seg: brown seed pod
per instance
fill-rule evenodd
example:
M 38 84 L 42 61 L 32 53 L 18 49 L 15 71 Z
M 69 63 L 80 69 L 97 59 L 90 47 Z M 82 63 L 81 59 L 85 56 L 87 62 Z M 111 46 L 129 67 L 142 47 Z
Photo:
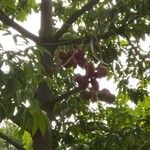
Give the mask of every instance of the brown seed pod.
M 73 56 L 74 52 L 75 51 L 67 51 L 69 52 L 60 51 L 58 57 L 63 60 L 67 60 Z
M 98 96 L 98 95 L 97 91 L 93 90 L 93 88 L 90 88 L 91 99 L 92 101 L 96 101 Z
M 70 61 L 69 62 L 65 62 L 63 65 L 66 69 L 67 67 L 67 69 L 72 67 L 72 62 Z
M 75 74 L 74 76 L 74 80 L 78 83 L 82 81 L 83 77 L 83 76 L 79 74 Z
M 97 70 L 96 72 L 95 70 L 94 77 L 99 78 L 106 77 L 108 73 L 108 71 L 107 67 L 103 66 L 99 66 L 98 65 Z
M 111 94 L 109 90 L 105 89 L 102 90 L 98 92 L 98 97 L 99 99 L 108 103 L 113 103 L 115 100 L 115 95 Z
M 86 62 L 86 58 L 82 58 L 84 59 L 77 59 L 77 63 L 79 66 L 83 68 Z
M 98 94 L 98 98 L 103 100 L 108 98 L 108 97 L 110 94 L 109 90 L 105 89 L 103 89 L 99 91 Z
M 99 91 L 99 85 L 96 79 L 94 78 L 92 78 L 90 82 L 92 86 L 92 89 L 95 91 Z
M 79 87 L 79 89 L 84 90 L 88 87 L 89 83 L 89 80 L 85 75 L 82 79 L 82 81 L 78 83 Z
M 73 68 L 76 68 L 77 66 L 77 61 L 75 57 L 74 56 L 71 60 L 71 61 Z
M 75 69 L 77 66 L 77 62 L 75 58 L 74 57 L 74 52 L 72 51 L 68 51 L 67 53 L 62 51 L 59 53 L 59 57 L 61 60 L 62 61 L 61 64 L 62 65 L 66 68 L 74 67 Z
M 91 99 L 91 93 L 89 91 L 83 90 L 80 92 L 80 96 L 83 100 L 87 100 Z
M 58 56 L 61 60 L 65 60 L 68 59 L 67 53 L 63 52 L 65 51 L 60 51 L 58 55 Z
M 113 94 L 111 94 L 109 98 L 108 104 L 109 103 L 113 103 L 115 100 L 115 95 Z
M 73 57 L 69 60 L 68 60 L 64 63 L 64 67 L 67 68 L 72 68 L 70 67 L 76 68 L 77 66 L 77 62 L 75 58 Z
M 89 62 L 85 64 L 86 75 L 90 77 L 93 77 L 95 71 L 94 64 L 91 62 Z
M 74 52 L 76 53 L 74 54 L 76 59 L 78 60 L 82 60 L 84 57 L 84 52 L 80 50 L 76 51 L 78 52 Z
M 72 57 L 73 56 L 75 52 L 73 51 L 68 51 L 67 54 L 68 58 Z
M 87 76 L 83 76 L 79 74 L 76 74 L 74 78 L 74 79 L 78 84 L 78 86 L 80 90 L 83 90 L 87 88 L 89 83 L 89 78 Z

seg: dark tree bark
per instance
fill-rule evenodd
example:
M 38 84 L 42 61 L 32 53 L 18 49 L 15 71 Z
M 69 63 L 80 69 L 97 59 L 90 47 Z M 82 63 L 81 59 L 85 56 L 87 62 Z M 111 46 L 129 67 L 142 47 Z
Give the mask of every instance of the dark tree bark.
M 39 38 L 35 35 L 30 32 L 21 26 L 13 20 L 6 15 L 8 14 L 5 14 L 0 8 L 0 21 L 1 21 L 5 24 L 11 27 L 26 37 L 32 40 L 36 43 L 39 43 Z
M 48 125 L 44 135 L 41 134 L 39 130 L 34 134 L 33 139 L 33 149 L 36 150 L 52 150 L 52 145 L 51 124 L 54 106 L 53 99 L 53 95 L 49 88 L 48 87 L 46 82 L 45 81 L 41 81 L 41 83 L 39 83 L 37 90 L 37 94 L 40 106 L 40 108 L 46 112 L 49 119 L 49 123 L 51 123 Z M 50 0 L 41 0 L 41 25 L 39 37 L 41 43 L 45 43 L 46 42 L 49 40 L 51 41 L 53 35 L 52 20 L 52 1 Z M 45 46 L 43 49 L 45 48 L 47 51 L 48 52 L 43 51 L 43 52 L 41 55 L 41 61 L 43 68 L 43 75 L 45 75 L 49 77 L 52 77 L 54 70 L 53 58 L 52 49 L 54 48 Z
M 47 129 L 44 135 L 44 136 L 41 134 L 39 130 L 34 134 L 33 138 L 32 136 L 33 142 L 33 149 L 36 150 L 52 150 L 51 145 L 51 139 L 48 131 Z

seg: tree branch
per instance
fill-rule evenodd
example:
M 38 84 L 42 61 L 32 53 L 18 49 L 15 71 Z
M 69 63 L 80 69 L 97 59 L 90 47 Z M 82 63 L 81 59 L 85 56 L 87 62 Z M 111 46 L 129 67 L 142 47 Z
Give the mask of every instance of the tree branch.
M 141 16 L 137 13 L 132 13 L 134 14 L 129 14 L 129 15 L 131 19 L 127 18 L 129 17 L 127 15 L 124 20 L 122 25 L 118 28 L 114 28 L 113 30 L 109 30 L 109 31 L 102 34 L 96 35 L 86 35 L 85 37 L 75 38 L 77 39 L 73 39 L 57 40 L 56 38 L 55 42 L 49 43 L 43 43 L 40 45 L 45 46 L 57 46 L 55 47 L 65 45 L 75 44 L 79 44 L 83 43 L 84 44 L 89 43 L 90 40 L 96 37 L 98 40 L 102 39 L 106 39 L 113 35 L 117 34 L 121 34 L 120 35 L 124 33 L 122 32 L 128 31 L 132 31 L 129 29 L 127 29 L 127 26 L 133 22 L 134 20 L 139 18 Z M 57 33 L 60 32 L 60 31 L 63 27 L 58 31 L 57 32 Z M 66 24 L 62 25 L 65 26 L 65 25 Z
M 125 37 L 128 42 L 134 51 L 136 55 L 138 55 L 141 60 L 145 61 L 146 58 L 148 58 L 148 56 L 140 53 L 137 48 L 138 47 L 135 47 L 133 43 L 131 41 L 129 37 L 125 34 L 124 35 Z
M 10 27 L 11 27 L 22 34 L 23 35 L 28 38 L 32 40 L 36 43 L 40 42 L 39 41 L 38 37 L 27 30 L 15 22 L 10 18 L 1 10 L 0 11 L 0 21 L 2 21 L 2 22 Z
M 69 29 L 73 22 L 75 22 L 78 18 L 79 17 L 87 11 L 90 11 L 88 10 L 92 9 L 93 6 L 99 2 L 99 0 L 91 0 L 80 9 L 74 12 L 62 26 L 56 33 L 54 37 L 55 39 L 56 40 L 57 40 Z
M 64 45 L 77 44 L 82 44 L 80 43 L 84 44 L 89 43 L 90 40 L 96 37 L 98 40 L 102 39 L 106 39 L 113 35 L 118 34 L 122 34 L 122 32 L 128 30 L 123 28 L 124 27 L 120 27 L 115 29 L 114 29 L 111 31 L 106 32 L 102 34 L 96 35 L 94 35 L 90 34 L 92 35 L 87 35 L 83 37 L 78 38 L 69 40 L 70 39 L 60 40 L 56 41 L 58 42 L 47 43 L 43 43 L 40 45 L 45 46 L 60 46 Z
M 7 142 L 8 143 L 12 145 L 19 150 L 25 150 L 25 148 L 23 148 L 23 146 L 18 142 L 6 135 L 1 132 L 0 133 L 0 138 L 1 138 Z
M 71 90 L 66 92 L 66 93 L 61 94 L 63 95 L 57 96 L 54 98 L 54 102 L 58 102 L 64 99 L 66 99 L 70 96 L 80 91 L 80 89 L 79 88 L 75 88 Z

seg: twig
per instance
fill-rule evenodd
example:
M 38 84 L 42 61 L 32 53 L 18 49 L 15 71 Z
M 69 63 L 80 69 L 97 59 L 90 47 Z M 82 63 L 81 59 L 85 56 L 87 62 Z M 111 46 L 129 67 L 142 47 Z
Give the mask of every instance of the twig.
M 98 58 L 95 53 L 93 45 L 93 38 L 90 42 L 90 46 L 93 57 L 98 61 L 102 60 Z
M 70 28 L 70 27 L 79 17 L 87 11 L 90 11 L 88 10 L 92 9 L 93 6 L 99 2 L 99 0 L 91 0 L 80 9 L 73 13 L 68 19 L 56 33 L 54 37 L 56 41 L 57 40 Z
M 25 148 L 18 142 L 6 135 L 1 132 L 0 133 L 0 138 L 1 138 L 7 142 L 8 143 L 12 145 L 19 150 L 25 150 Z
M 18 24 L 10 18 L 1 10 L 0 11 L 0 21 L 2 21 L 2 22 L 10 27 L 11 27 L 26 37 L 32 40 L 36 43 L 39 43 L 39 38 L 35 35 L 30 32 Z
M 70 39 L 61 40 L 55 41 L 57 42 L 47 43 L 42 43 L 39 45 L 44 46 L 61 46 L 65 45 L 78 44 L 85 44 L 89 43 L 89 42 L 91 39 L 92 38 L 94 39 L 95 37 L 95 35 L 98 40 L 102 39 L 106 39 L 115 34 L 122 34 L 123 31 L 129 31 L 126 29 L 122 29 L 124 28 L 120 27 L 113 30 L 114 31 L 109 31 L 102 34 L 94 35 L 87 35 L 83 37 L 78 38 L 69 40 Z
M 126 34 L 124 35 L 128 42 L 131 46 L 134 51 L 140 58 L 141 59 L 143 60 L 144 58 L 137 49 L 134 45 L 130 40 L 128 36 Z

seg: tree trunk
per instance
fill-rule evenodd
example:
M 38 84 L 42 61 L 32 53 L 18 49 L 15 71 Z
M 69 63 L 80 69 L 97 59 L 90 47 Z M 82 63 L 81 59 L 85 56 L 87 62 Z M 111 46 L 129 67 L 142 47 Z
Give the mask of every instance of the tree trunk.
M 47 83 L 44 81 L 40 83 L 39 84 L 37 90 L 37 94 L 40 106 L 40 108 L 46 112 L 49 119 L 49 125 L 48 125 L 44 135 L 41 134 L 39 130 L 34 134 L 32 138 L 33 142 L 33 149 L 36 150 L 52 150 L 52 140 L 51 125 L 50 125 L 52 120 L 54 107 L 53 99 L 53 95 L 49 88 L 48 87 Z
M 41 43 L 48 43 L 46 42 L 53 39 L 53 29 L 52 10 L 52 0 L 41 0 L 41 6 L 40 4 L 41 14 L 41 25 L 39 34 L 39 38 Z M 46 82 L 44 81 L 43 81 L 38 85 L 37 94 L 40 105 L 40 108 L 46 112 L 49 119 L 50 124 L 51 124 L 53 113 L 54 105 L 55 105 L 53 101 L 53 94 L 48 87 Z M 39 130 L 38 130 L 32 138 L 33 140 L 33 149 L 36 150 L 52 150 L 52 140 L 51 125 L 49 125 L 43 137 L 42 135 Z M 45 48 L 49 53 L 48 53 L 44 51 L 43 52 L 41 55 L 41 63 L 43 67 L 43 76 L 46 76 L 52 78 L 53 73 L 54 71 L 53 56 L 53 52 L 54 48 L 45 46 L 43 49 Z
M 34 134 L 33 139 L 33 149 L 36 150 L 52 150 L 51 144 L 52 146 L 50 137 L 49 135 L 49 131 L 47 129 L 44 136 L 42 136 L 39 130 Z

